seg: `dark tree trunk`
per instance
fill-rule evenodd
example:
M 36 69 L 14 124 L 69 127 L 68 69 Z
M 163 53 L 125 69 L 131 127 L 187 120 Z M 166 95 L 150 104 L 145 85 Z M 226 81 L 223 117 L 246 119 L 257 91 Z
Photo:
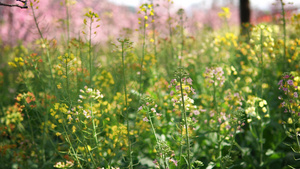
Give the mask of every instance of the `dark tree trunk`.
M 246 37 L 247 40 L 249 38 L 248 34 L 249 35 L 250 17 L 250 12 L 251 14 L 250 8 L 250 4 L 249 0 L 239 0 L 240 4 L 240 18 L 241 34 L 242 36 Z

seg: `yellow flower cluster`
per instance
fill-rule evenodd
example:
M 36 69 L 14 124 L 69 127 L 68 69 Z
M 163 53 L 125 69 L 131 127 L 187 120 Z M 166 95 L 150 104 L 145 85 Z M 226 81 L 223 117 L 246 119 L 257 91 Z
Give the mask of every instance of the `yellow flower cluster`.
M 113 85 L 115 84 L 113 77 L 111 73 L 105 70 L 104 70 L 100 73 L 102 74 L 97 74 L 93 77 L 93 81 L 94 81 L 96 86 L 101 90 L 103 91 L 108 88 L 109 88 Z
M 89 24 L 91 25 L 89 25 L 91 28 L 92 24 L 92 23 L 97 22 L 101 21 L 100 20 L 99 15 L 97 13 L 93 12 L 90 10 L 89 9 L 89 13 L 88 11 L 84 16 L 85 16 L 90 20 Z M 87 20 L 85 19 L 84 18 L 83 22 L 86 27 L 88 24 Z M 95 28 L 101 27 L 100 26 L 98 23 Z M 84 34 L 86 34 L 86 32 L 84 31 L 81 32 Z M 97 33 L 95 30 L 93 34 L 97 34 Z M 92 34 L 92 32 L 89 33 Z
M 23 105 L 18 104 L 20 103 L 16 103 L 12 106 L 4 107 L 4 116 L 0 118 L 0 122 L 8 127 L 8 130 L 11 131 L 11 127 L 15 128 L 15 125 L 19 126 L 20 128 L 24 128 L 23 127 L 21 123 L 23 120 L 23 116 L 22 112 L 25 106 Z
M 124 104 L 124 96 L 125 98 L 124 94 L 123 94 L 119 92 L 117 92 L 113 99 L 113 101 L 111 105 L 114 110 L 115 108 L 115 111 L 116 113 L 120 113 L 121 115 L 122 112 L 126 110 L 126 108 Z M 127 94 L 127 101 L 129 105 L 132 100 L 129 96 L 129 94 Z
M 128 143 L 127 136 L 127 128 L 124 124 L 120 124 L 117 126 L 118 125 L 109 126 L 105 129 L 106 133 L 106 135 L 109 139 L 105 140 L 106 145 L 107 144 L 109 144 L 113 143 L 113 147 L 111 148 L 117 148 L 115 147 L 123 148 L 127 147 Z M 111 141 L 113 142 L 110 142 Z
M 96 18 L 99 18 L 99 15 L 97 13 L 93 12 L 90 10 L 89 12 L 84 15 L 85 16 L 89 18 L 94 18 L 92 17 Z
M 147 28 L 148 26 L 147 22 L 148 20 L 148 16 L 154 16 L 154 11 L 153 6 L 154 5 L 150 4 L 144 3 L 146 4 L 142 4 L 140 7 L 140 11 L 139 9 L 138 14 L 143 13 L 144 13 L 143 22 L 145 27 Z M 139 22 L 137 23 L 142 24 L 142 19 L 140 18 L 138 18 Z M 153 18 L 151 22 L 152 22 L 153 24 L 154 20 Z
M 238 37 L 232 33 L 227 33 L 223 36 L 218 35 L 215 39 L 214 41 L 215 45 L 220 46 L 220 47 L 223 46 L 232 46 L 236 47 L 238 46 L 237 39 L 238 41 Z
M 249 124 L 252 120 L 252 117 L 257 118 L 255 119 L 261 120 L 264 116 L 265 118 L 269 118 L 268 106 L 266 100 L 264 100 L 258 97 L 253 96 L 249 96 L 247 102 L 247 110 L 246 108 L 245 112 L 249 118 L 247 120 Z M 262 118 L 262 114 L 263 116 Z
M 17 68 L 18 66 L 22 67 L 24 64 L 24 60 L 20 57 L 15 57 L 14 60 L 15 61 L 9 62 L 8 63 L 9 66 Z
M 51 116 L 52 116 L 56 119 L 57 119 L 59 123 L 63 123 L 63 120 L 64 118 L 60 113 L 66 114 L 69 113 L 68 108 L 69 108 L 66 104 L 62 103 L 55 103 L 54 106 L 54 108 L 51 108 L 50 111 Z
M 291 73 L 294 77 L 294 83 L 293 81 L 294 86 L 296 86 L 298 87 L 294 89 L 296 90 L 299 90 L 300 88 L 300 74 L 296 72 L 291 72 Z
M 50 129 L 50 131 L 55 131 L 55 130 L 57 126 L 54 121 L 54 124 L 52 121 L 48 120 L 45 125 L 45 121 L 44 123 L 43 121 L 40 127 L 40 128 L 43 132 L 45 129 L 46 132 L 47 133 L 48 133 Z M 46 127 L 46 131 L 45 128 L 45 126 Z
M 293 25 L 296 32 L 299 32 L 300 30 L 300 13 L 296 14 L 294 14 L 291 18 L 291 19 L 292 24 L 290 25 Z
M 151 54 L 147 55 L 145 55 L 144 60 L 143 66 L 144 65 L 150 65 L 148 66 L 144 66 L 147 67 L 152 68 L 155 64 L 157 61 L 155 57 L 155 55 Z
M 63 56 L 59 56 L 58 59 L 64 63 L 67 64 L 75 58 L 74 54 L 71 53 L 70 55 L 67 53 L 66 52 Z
M 231 16 L 230 8 L 226 7 L 222 7 L 221 10 L 222 8 L 222 12 L 220 12 L 219 11 L 218 16 L 223 19 L 224 18 L 225 19 L 229 19 Z
M 72 72 L 75 72 L 76 68 L 77 63 L 78 64 L 75 57 L 71 52 L 70 56 L 68 53 L 64 54 L 63 56 L 59 56 L 58 59 L 59 60 L 62 62 L 54 66 L 56 72 L 58 76 L 62 76 L 63 78 L 67 78 L 66 75 L 70 76 L 71 71 Z M 65 71 L 69 70 L 68 71 L 68 72 Z
M 274 48 L 275 46 L 275 42 L 273 37 L 273 33 L 274 31 L 270 26 L 262 24 L 255 26 L 252 30 L 252 34 L 250 40 L 250 45 L 254 51 L 254 52 L 256 55 L 253 59 L 257 59 L 257 57 L 255 57 L 259 54 L 260 58 L 262 56 L 264 60 L 264 62 L 270 62 L 270 59 L 273 59 L 275 58 Z

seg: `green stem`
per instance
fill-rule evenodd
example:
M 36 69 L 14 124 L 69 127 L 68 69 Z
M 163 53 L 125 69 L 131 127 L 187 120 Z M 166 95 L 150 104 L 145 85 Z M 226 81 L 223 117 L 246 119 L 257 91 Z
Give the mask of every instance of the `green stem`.
M 285 15 L 284 4 L 283 0 L 280 0 L 282 13 L 283 21 L 283 26 L 284 40 L 284 45 L 283 48 L 284 46 L 283 61 L 284 61 L 286 57 L 286 24 Z
M 214 108 L 218 114 L 218 107 L 216 99 L 216 83 L 215 85 L 216 81 L 215 83 L 216 79 L 215 74 L 213 76 L 213 98 Z
M 38 23 L 36 15 L 34 10 L 33 5 L 30 5 L 30 6 L 34 20 L 35 25 L 37 29 L 42 40 L 43 45 L 45 45 L 46 51 L 46 55 L 49 66 L 51 78 L 51 81 L 50 80 L 49 82 L 49 86 L 52 88 L 55 84 L 55 81 L 52 70 L 52 65 L 51 61 L 50 56 L 49 48 L 47 44 L 45 44 L 46 41 L 42 33 Z M 54 89 L 57 97 L 57 91 L 55 86 Z M 30 4 L 32 4 L 31 0 L 29 0 L 30 2 Z M 51 82 L 54 84 L 54 85 L 51 85 Z
M 29 121 L 30 132 L 31 138 L 32 143 L 34 143 L 34 139 L 33 130 L 31 123 L 31 119 L 27 110 L 27 108 L 25 111 L 28 119 Z M 45 123 L 44 126 L 45 128 Z
M 97 135 L 95 122 L 95 118 L 92 108 L 93 108 L 93 104 L 91 100 L 90 106 L 92 119 L 93 131 L 93 136 L 95 140 L 97 146 L 98 148 L 98 140 Z
M 70 139 L 68 134 L 66 133 L 68 133 L 65 127 L 66 125 L 65 120 L 63 126 L 62 124 L 65 134 L 66 132 L 65 137 L 66 135 L 66 140 L 70 146 L 71 152 L 72 150 L 73 155 L 75 158 L 75 159 L 77 162 L 80 168 L 83 168 L 78 158 L 78 156 L 76 152 L 75 151 Z
M 297 154 L 298 153 L 300 153 L 300 144 L 299 140 L 298 135 L 299 132 L 297 131 L 296 124 L 294 119 L 292 119 L 293 123 L 293 127 L 295 135 L 298 148 Z
M 70 26 L 69 19 L 69 7 L 68 0 L 65 0 L 66 10 L 66 14 L 67 18 L 65 19 L 67 19 L 66 23 L 67 27 L 67 48 L 69 52 L 69 45 L 70 35 L 69 26 L 70 28 L 69 24 Z
M 83 64 L 87 62 L 84 62 L 83 57 L 82 47 L 83 48 L 81 45 L 82 45 L 81 40 L 80 38 L 79 39 L 79 48 L 80 48 L 79 50 L 80 64 L 81 62 L 80 67 L 80 72 L 77 74 L 79 74 L 79 78 L 81 78 L 81 81 L 84 81 L 84 67 L 85 65 Z M 78 92 L 79 92 L 81 85 L 84 83 L 80 83 L 80 87 L 78 88 Z M 80 34 L 79 32 L 79 38 L 80 37 Z
M 68 68 L 68 58 L 70 57 L 68 53 L 68 57 L 65 58 L 65 67 L 66 81 L 66 90 L 68 99 L 70 99 L 69 92 L 69 83 Z
M 180 49 L 181 55 L 180 53 L 181 57 L 180 59 L 179 57 L 179 66 L 181 69 L 182 65 L 183 53 L 184 39 L 183 30 L 183 26 L 182 13 L 180 16 L 180 24 L 181 22 L 180 26 L 181 25 L 180 29 L 182 41 L 181 42 L 181 51 Z M 181 158 L 183 149 L 182 144 L 181 142 L 180 147 L 180 166 L 181 164 Z M 183 104 L 184 113 L 185 123 L 186 121 L 186 116 L 185 111 L 184 100 L 182 96 Z M 183 96 L 182 86 L 182 82 L 180 77 L 181 94 Z M 183 128 L 181 128 L 181 141 L 184 139 L 182 139 L 183 137 Z M 189 147 L 191 146 L 188 146 L 188 150 L 189 152 Z M 186 128 L 188 128 L 187 126 L 186 124 Z M 190 162 L 189 160 L 189 164 L 190 166 Z M 171 38 L 171 33 L 170 36 Z M 189 145 L 189 140 L 188 143 Z M 171 43 L 172 45 L 172 42 Z
M 94 165 L 94 166 L 98 166 L 97 165 L 93 156 L 88 146 L 88 144 L 84 144 L 85 148 L 86 151 L 87 149 L 86 153 L 88 153 L 92 162 Z M 86 158 L 87 159 L 88 159 L 87 155 Z
M 155 128 L 154 127 L 150 113 L 149 114 L 149 119 L 152 131 L 154 135 L 159 148 L 159 151 L 162 151 L 160 144 L 160 143 L 157 137 Z M 164 167 L 166 169 L 166 164 L 165 159 L 166 161 L 165 156 L 165 155 L 166 154 L 162 153 L 162 157 L 164 162 L 163 161 Z
M 152 24 L 152 29 L 153 35 L 152 33 L 152 38 L 154 41 L 153 40 L 154 48 L 154 56 L 157 61 L 156 64 L 156 70 L 158 73 L 158 62 L 157 53 L 156 38 L 155 34 L 156 26 L 154 21 Z M 153 10 L 154 10 L 154 7 L 153 0 L 151 0 L 151 2 Z M 152 20 L 156 19 L 155 18 L 155 15 L 152 15 Z
M 144 20 L 143 31 L 142 47 L 142 53 L 141 62 L 140 77 L 140 84 L 139 95 L 140 99 L 143 91 L 143 83 L 142 79 L 143 73 L 143 66 L 145 51 L 145 46 L 146 30 L 146 20 Z
M 79 95 L 80 85 L 79 80 L 79 76 L 80 78 L 79 72 L 77 72 L 76 75 L 76 89 L 77 97 Z M 78 36 L 78 42 L 79 40 L 78 47 L 76 49 L 76 53 L 75 51 L 76 54 L 77 59 L 78 57 L 77 56 L 81 57 L 80 56 L 80 52 L 81 54 L 80 49 L 80 36 Z M 78 71 L 79 67 L 79 64 L 76 64 L 76 70 Z
M 157 144 L 159 141 L 157 137 L 156 132 L 156 131 L 152 122 L 152 119 L 149 112 L 149 119 L 151 127 L 152 130 L 155 137 Z M 160 146 L 159 144 L 159 148 L 160 150 Z
M 230 32 L 230 28 L 228 22 L 228 20 L 225 16 L 225 21 L 227 32 Z
M 230 147 L 228 151 L 228 155 L 230 156 L 234 143 L 237 132 L 237 126 L 239 125 L 236 125 L 234 129 L 234 133 L 231 141 Z M 239 120 L 239 119 L 238 118 L 238 120 Z
M 69 16 L 69 7 L 68 0 L 65 0 L 66 9 L 66 13 L 67 19 L 66 17 L 67 33 L 67 48 L 68 58 L 70 58 L 70 50 L 69 45 L 70 37 L 70 33 L 69 24 L 70 26 L 69 19 L 70 21 Z M 69 87 L 69 83 L 68 68 L 68 63 L 66 58 L 66 87 L 67 91 L 66 89 L 68 99 L 70 99 Z
M 42 157 L 44 162 L 43 166 L 47 165 L 45 151 L 45 146 L 47 139 L 45 138 L 49 138 L 49 134 L 47 134 L 47 126 L 48 118 L 49 114 L 47 112 L 44 117 L 44 123 L 42 145 L 42 153 L 43 153 Z M 37 107 L 42 107 L 41 103 L 37 100 L 40 100 L 38 95 L 36 95 L 33 93 L 35 93 L 30 85 L 30 83 L 27 78 L 25 81 L 25 84 L 29 91 L 34 94 L 36 96 L 36 102 Z M 34 140 L 33 131 L 31 123 L 31 119 L 28 113 L 28 111 L 26 111 L 29 119 L 29 124 L 31 132 L 31 135 L 32 143 L 34 143 Z M 41 117 L 39 115 L 41 114 L 36 113 L 36 117 L 37 117 L 39 121 L 42 121 Z M 54 148 L 57 146 L 54 144 L 52 139 L 49 139 L 49 140 L 51 144 Z M 56 149 L 54 149 L 58 155 L 62 158 L 64 157 L 59 153 L 60 152 Z M 48 104 L 48 100 L 46 98 L 46 92 L 44 95 L 44 100 L 47 101 L 45 104 L 46 105 Z M 48 112 L 48 110 L 45 111 Z M 23 77 L 25 76 L 24 74 Z M 42 166 L 41 168 L 43 168 Z
M 90 20 L 89 33 L 89 62 L 90 76 L 90 86 L 93 87 L 92 80 L 92 46 L 91 42 L 92 43 L 91 41 L 92 37 L 91 39 L 92 33 L 92 25 L 93 19 L 92 16 Z
M 221 138 L 221 124 L 219 124 L 219 126 L 217 134 L 218 148 L 218 158 L 220 165 L 221 168 L 223 169 L 224 167 L 222 161 L 222 151 L 221 144 L 223 140 Z
M 181 54 L 180 63 L 180 67 L 182 67 L 183 54 L 184 40 L 183 24 L 183 16 L 182 15 L 184 14 L 181 14 L 180 17 L 180 21 L 181 27 L 180 28 L 181 32 L 180 30 L 181 34 L 181 41 L 182 39 L 181 44 Z
M 48 81 L 48 84 L 52 90 L 54 87 L 54 89 L 56 96 L 57 97 L 58 97 L 57 90 L 55 86 L 55 81 L 52 70 L 52 64 L 51 62 L 49 48 L 47 44 L 45 44 L 46 41 L 42 33 L 38 23 L 34 8 L 33 9 L 33 4 L 31 0 L 29 0 L 30 2 L 30 8 L 32 12 L 33 17 L 35 25 L 38 31 L 42 41 L 42 44 L 45 45 L 46 53 L 46 57 L 49 65 L 49 69 L 51 77 L 51 81 Z M 43 148 L 42 150 L 43 154 L 43 161 L 45 164 L 45 149 L 46 137 L 45 130 L 44 130 L 42 142 Z M 48 126 L 46 125 L 48 120 L 48 113 L 46 113 L 45 120 L 44 119 L 45 128 Z M 52 81 L 52 85 L 51 83 Z M 47 110 L 47 107 L 46 108 Z
M 130 163 L 129 165 L 130 169 L 133 169 L 132 155 L 131 151 L 132 152 L 131 142 L 130 138 L 130 134 L 129 117 L 128 108 L 127 91 L 126 84 L 125 67 L 125 60 L 124 49 L 124 45 L 125 41 L 121 42 L 122 48 L 122 60 L 123 76 L 123 83 L 125 99 L 126 115 L 127 126 L 127 130 L 128 146 L 128 151 L 130 159 Z
M 170 42 L 171 54 L 171 58 L 174 59 L 174 55 L 173 42 L 173 35 L 171 23 L 171 19 L 170 8 L 170 4 L 168 7 L 168 22 L 169 30 Z
M 261 49 L 261 58 L 260 63 L 261 61 L 260 65 L 261 69 L 261 77 L 260 84 L 261 82 L 260 89 L 261 87 L 260 92 L 260 98 L 264 97 L 263 96 L 263 82 L 264 76 L 263 55 L 263 31 L 262 28 L 260 33 L 261 35 L 260 39 Z M 262 120 L 263 120 L 263 114 L 260 114 L 261 118 L 260 123 L 260 129 L 261 129 L 259 134 L 260 150 L 260 165 L 264 164 L 263 163 L 263 134 L 264 128 Z
M 261 123 L 261 127 L 260 125 L 261 128 L 259 137 L 260 147 L 260 163 L 261 167 L 263 164 L 263 136 L 264 126 L 262 126 L 262 118 L 260 121 Z
M 296 117 L 292 114 L 290 115 L 294 116 L 292 119 L 293 130 L 294 130 L 295 135 L 297 143 L 298 149 L 298 153 L 300 153 L 300 144 L 298 136 L 297 127 L 296 129 L 296 124 L 295 120 L 293 120 L 298 118 Z M 291 114 L 292 110 L 292 103 L 288 102 L 288 112 L 290 112 Z M 290 96 L 289 91 L 290 90 L 287 90 L 287 94 L 285 95 Z M 292 98 L 289 98 L 290 101 Z M 289 84 L 284 84 L 287 85 Z
M 222 141 L 220 136 L 221 132 L 220 134 L 221 130 L 221 126 L 220 124 L 218 130 L 217 134 L 218 148 L 218 157 L 221 168 L 223 169 L 224 167 L 222 163 L 222 152 L 221 145 Z M 216 113 L 220 113 L 218 111 L 218 108 L 216 96 L 216 81 L 215 83 L 216 79 L 215 74 L 213 76 L 213 98 L 214 108 L 216 111 Z
M 261 35 L 260 39 L 261 47 L 261 61 L 260 59 L 261 65 L 260 63 L 261 71 L 261 81 L 260 79 L 261 86 L 260 84 L 261 89 L 260 98 L 264 97 L 263 96 L 263 86 L 264 72 L 264 68 L 263 63 L 264 65 L 263 58 L 263 33 L 261 28 Z
M 183 106 L 183 110 L 182 110 L 183 112 L 185 125 L 187 141 L 188 153 L 187 151 L 188 157 L 188 168 L 191 169 L 190 154 L 190 146 L 189 137 L 188 126 L 189 128 L 187 121 L 187 117 L 185 109 L 185 105 L 183 92 L 182 81 L 182 75 L 180 75 L 180 81 L 181 97 Z
M 224 168 L 222 161 L 222 153 L 221 144 L 222 142 L 220 138 L 220 126 L 219 128 L 219 132 L 217 133 L 218 139 L 217 137 L 218 141 L 218 156 L 220 157 L 218 157 L 220 165 L 222 169 Z
M 181 159 L 183 152 L 182 154 L 183 150 L 182 142 L 183 138 L 183 129 L 181 125 L 180 124 L 181 127 L 180 132 L 181 130 L 180 136 L 181 134 L 180 140 L 181 138 L 180 143 L 180 149 L 179 160 L 179 164 L 180 162 L 179 166 L 181 166 Z

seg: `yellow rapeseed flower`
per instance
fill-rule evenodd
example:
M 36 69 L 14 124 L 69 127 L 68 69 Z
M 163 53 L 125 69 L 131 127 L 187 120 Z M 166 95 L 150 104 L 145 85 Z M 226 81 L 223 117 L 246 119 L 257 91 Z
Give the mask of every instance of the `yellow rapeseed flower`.
M 51 124 L 51 128 L 54 129 L 55 129 L 56 125 L 55 124 Z
M 8 65 L 12 67 L 17 67 L 17 65 L 13 62 L 8 62 Z
M 288 124 L 292 124 L 293 122 L 293 121 L 289 116 L 287 123 L 288 121 Z
M 61 84 L 60 82 L 57 86 L 58 90 L 59 89 L 63 88 L 61 86 Z

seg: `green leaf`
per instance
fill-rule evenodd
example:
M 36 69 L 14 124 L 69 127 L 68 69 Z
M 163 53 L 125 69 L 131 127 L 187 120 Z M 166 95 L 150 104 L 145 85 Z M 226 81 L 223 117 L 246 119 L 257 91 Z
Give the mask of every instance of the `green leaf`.
M 284 153 L 275 153 L 273 154 L 269 157 L 269 158 L 273 160 L 276 159 L 278 159 L 286 156 L 285 155 Z

